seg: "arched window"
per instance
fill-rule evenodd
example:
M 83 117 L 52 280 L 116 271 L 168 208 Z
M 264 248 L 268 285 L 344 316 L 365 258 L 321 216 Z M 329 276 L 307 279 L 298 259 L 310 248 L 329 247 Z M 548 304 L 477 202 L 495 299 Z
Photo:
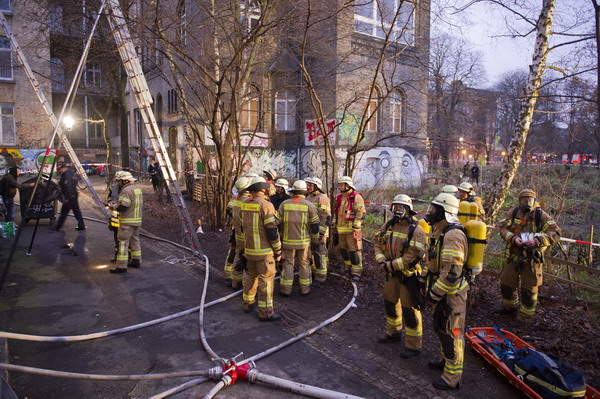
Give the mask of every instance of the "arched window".
M 275 129 L 281 131 L 291 131 L 296 130 L 296 100 L 292 93 L 287 91 L 276 92 L 275 105 Z
M 365 115 L 365 119 L 368 119 L 365 129 L 366 132 L 373 133 L 377 131 L 379 127 L 379 118 L 380 110 L 378 106 L 380 101 L 380 93 L 378 88 L 375 88 L 371 100 L 367 99 L 367 111 Z
M 63 62 L 57 58 L 52 58 L 51 63 L 51 69 L 52 91 L 65 91 L 65 74 Z
M 390 130 L 391 134 L 398 134 L 402 133 L 403 129 L 403 123 L 405 104 L 405 97 L 404 93 L 396 89 L 391 95 L 390 100 Z
M 241 127 L 243 131 L 259 131 L 260 113 L 261 104 L 260 103 L 260 88 L 251 85 L 245 97 L 242 107 L 240 121 Z
M 49 25 L 51 33 L 62 33 L 63 29 L 63 11 L 60 5 L 55 4 L 51 6 L 49 14 Z

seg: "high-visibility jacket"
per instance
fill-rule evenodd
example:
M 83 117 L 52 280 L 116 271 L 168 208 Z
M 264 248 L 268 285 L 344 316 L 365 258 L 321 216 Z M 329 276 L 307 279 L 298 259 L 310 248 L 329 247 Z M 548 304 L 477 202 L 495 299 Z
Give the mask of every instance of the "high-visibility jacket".
M 316 208 L 318 213 L 319 219 L 319 234 L 327 238 L 329 230 L 329 226 L 331 222 L 331 212 L 330 201 L 327 195 L 323 193 L 315 193 L 317 192 L 307 195 L 306 199 L 313 204 Z
M 391 264 L 394 270 L 401 271 L 404 275 L 409 276 L 413 275 L 416 271 L 420 271 L 419 261 L 425 257 L 427 237 L 423 229 L 413 217 L 409 220 L 403 219 L 402 220 L 392 219 L 388 222 L 382 225 L 374 242 L 374 246 L 375 258 L 377 262 L 391 261 Z M 415 225 L 410 242 L 407 243 L 411 222 Z
M 246 202 L 241 203 L 240 221 L 244 234 L 244 247 L 245 257 L 250 260 L 261 260 L 268 256 L 272 256 L 281 252 L 281 244 L 277 228 L 277 218 L 275 210 L 273 206 L 267 199 L 266 195 L 262 192 L 259 192 L 255 195 L 251 195 Z
M 119 211 L 119 221 L 120 225 L 141 226 L 142 224 L 142 216 L 143 198 L 142 189 L 133 183 L 129 183 L 121 189 L 117 202 L 113 206 L 113 210 L 123 206 L 127 208 L 123 211 Z
M 513 242 L 515 235 L 521 235 L 521 233 L 537 233 L 535 240 L 537 244 L 536 249 L 543 252 L 550 246 L 557 242 L 561 230 L 552 217 L 545 212 L 541 208 L 537 207 L 532 211 L 525 214 L 518 208 L 509 210 L 506 218 L 499 223 L 501 237 L 507 242 L 507 251 L 509 256 L 518 256 L 519 249 Z M 536 212 L 538 215 L 536 221 Z
M 293 197 L 283 202 L 278 209 L 279 220 L 281 221 L 282 247 L 289 249 L 301 249 L 309 245 L 311 241 L 316 242 L 319 237 L 319 219 L 317 211 L 314 205 L 303 197 L 305 195 L 294 195 Z
M 431 234 L 431 247 L 429 251 L 429 274 L 433 276 L 432 284 L 429 289 L 431 297 L 436 301 L 441 300 L 444 295 L 453 295 L 465 289 L 468 289 L 468 281 L 463 275 L 463 267 L 468 255 L 468 244 L 467 237 L 461 229 L 455 228 L 448 231 L 444 234 L 443 241 L 440 237 L 449 223 L 444 219 L 433 226 Z
M 244 232 L 242 228 L 240 216 L 242 203 L 246 202 L 250 197 L 250 193 L 245 192 L 237 196 L 232 200 L 231 209 L 233 222 L 233 226 L 236 242 L 236 246 L 242 246 L 244 243 Z
M 353 232 L 353 230 L 360 230 L 362 223 L 362 218 L 366 212 L 363 198 L 361 194 L 351 189 L 347 192 L 341 194 L 336 198 L 335 221 L 334 225 L 338 234 L 349 234 Z

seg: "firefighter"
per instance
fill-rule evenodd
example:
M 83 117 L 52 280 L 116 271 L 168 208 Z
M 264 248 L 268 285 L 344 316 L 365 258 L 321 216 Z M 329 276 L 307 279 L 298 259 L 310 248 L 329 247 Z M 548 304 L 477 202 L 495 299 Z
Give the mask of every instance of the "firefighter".
M 287 297 L 291 294 L 294 277 L 294 261 L 297 260 L 301 295 L 306 296 L 310 292 L 311 282 L 310 257 L 309 259 L 310 250 L 309 246 L 316 250 L 318 246 L 319 230 L 319 219 L 317 211 L 314 205 L 305 199 L 307 188 L 306 182 L 302 180 L 296 180 L 293 185 L 291 191 L 292 197 L 282 203 L 278 211 L 279 219 L 281 223 L 280 229 L 282 233 L 283 261 L 280 284 L 280 294 Z
M 375 258 L 385 274 L 384 293 L 384 299 L 386 318 L 386 335 L 378 340 L 379 343 L 388 343 L 400 341 L 403 324 L 406 332 L 405 349 L 399 355 L 404 358 L 412 358 L 420 354 L 422 346 L 422 321 L 420 309 L 424 304 L 418 283 L 422 270 L 420 264 L 426 250 L 426 234 L 415 217 L 411 198 L 403 193 L 394 197 L 390 208 L 393 214 L 392 218 L 382 226 L 374 242 Z
M 109 206 L 112 210 L 119 212 L 119 226 L 117 235 L 119 242 L 119 251 L 117 257 L 116 268 L 110 269 L 110 273 L 127 273 L 127 267 L 139 268 L 141 265 L 141 250 L 139 238 L 139 229 L 142 224 L 143 194 L 142 189 L 135 185 L 136 179 L 127 171 L 121 173 L 118 181 L 120 188 L 117 202 Z M 131 261 L 128 265 L 128 247 L 131 251 Z
M 263 172 L 263 176 L 269 185 L 268 195 L 269 197 L 275 195 L 276 191 L 274 184 L 276 181 L 278 176 L 277 175 L 276 171 L 271 169 L 272 170 L 264 170 Z
M 233 267 L 237 262 L 238 258 L 237 255 L 244 249 L 244 235 L 239 222 L 239 214 L 242 203 L 248 199 L 249 195 L 246 190 L 250 184 L 250 180 L 246 177 L 240 177 L 235 183 L 232 192 L 234 196 L 227 207 L 227 211 L 232 218 L 233 227 L 229 242 L 230 246 L 226 260 L 224 271 L 226 286 L 237 289 L 241 286 L 242 280 L 242 273 L 236 271 Z
M 250 196 L 247 201 L 242 203 L 239 219 L 241 227 L 244 233 L 244 253 L 240 255 L 240 264 L 245 263 L 243 302 L 243 309 L 247 314 L 252 311 L 256 302 L 258 302 L 259 321 L 277 321 L 281 319 L 281 315 L 274 313 L 273 304 L 273 292 L 274 278 L 276 270 L 275 263 L 281 260 L 281 245 L 277 225 L 276 213 L 273 206 L 268 200 L 269 185 L 263 177 L 257 177 L 251 180 L 248 190 Z
M 427 366 L 436 369 L 443 369 L 442 377 L 432 382 L 435 389 L 446 390 L 458 388 L 460 383 L 463 369 L 464 351 L 464 336 L 468 283 L 464 277 L 463 268 L 467 258 L 468 244 L 466 230 L 458 222 L 457 216 L 459 207 L 459 201 L 454 195 L 447 193 L 440 193 L 432 202 L 424 219 L 432 226 L 429 250 L 429 269 L 427 274 L 428 286 L 427 301 L 434 305 L 433 321 L 434 329 L 441 342 L 441 350 L 439 360 L 431 360 Z
M 339 250 L 344 262 L 346 270 L 350 269 L 353 281 L 359 281 L 363 270 L 361 253 L 362 249 L 362 232 L 361 227 L 362 219 L 366 211 L 362 195 L 356 191 L 352 178 L 348 176 L 342 176 L 338 182 L 338 188 L 341 193 L 336 198 L 336 202 L 334 212 L 334 227 L 333 240 L 334 246 L 338 246 Z
M 115 210 L 111 210 L 111 215 L 110 215 L 108 224 L 109 230 L 113 232 L 115 246 L 114 249 L 114 255 L 110 262 L 115 263 L 117 259 L 119 247 L 118 235 L 119 221 L 119 213 Z M 111 204 L 117 203 L 120 188 L 119 181 L 124 171 L 117 171 L 114 176 L 114 184 L 110 188 L 108 193 L 106 207 L 109 208 Z
M 485 217 L 485 211 L 481 203 L 476 200 L 476 194 L 473 187 L 470 183 L 466 182 L 462 182 L 458 187 L 458 199 L 461 201 L 465 201 L 477 204 L 478 210 L 478 216 L 479 220 L 484 221 Z
M 289 184 L 287 180 L 280 177 L 274 184 L 276 192 L 275 194 L 269 197 L 271 202 L 276 210 L 278 210 L 280 205 L 285 201 L 289 199 L 291 195 L 288 195 L 287 191 L 289 187 Z
M 507 243 L 506 252 L 507 257 L 500 276 L 502 300 L 502 307 L 499 313 L 508 314 L 516 313 L 517 323 L 531 323 L 536 310 L 538 291 L 543 281 L 543 274 L 544 252 L 559 239 L 560 229 L 554 220 L 536 204 L 536 193 L 530 189 L 524 189 L 519 194 L 519 205 L 508 212 L 506 218 L 499 223 L 500 234 Z
M 446 185 L 442 187 L 441 192 L 444 193 L 449 193 L 453 195 L 457 195 L 458 191 L 459 191 L 457 187 L 454 185 Z
M 309 177 L 305 179 L 307 186 L 308 196 L 305 198 L 316 207 L 319 217 L 319 233 L 318 250 L 316 245 L 311 257 L 312 261 L 311 268 L 314 274 L 313 287 L 318 288 L 326 281 L 327 276 L 328 256 L 327 245 L 326 245 L 329 234 L 329 227 L 331 224 L 331 209 L 329 197 L 324 193 L 321 179 L 317 177 Z

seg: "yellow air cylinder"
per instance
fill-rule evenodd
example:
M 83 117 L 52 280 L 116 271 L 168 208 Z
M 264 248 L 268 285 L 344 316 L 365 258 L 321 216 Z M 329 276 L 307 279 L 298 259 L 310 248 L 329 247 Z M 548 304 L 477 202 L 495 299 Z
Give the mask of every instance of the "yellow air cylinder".
M 481 205 L 483 205 L 481 197 L 477 196 L 476 197 L 475 195 L 474 200 Z
M 470 220 L 465 225 L 468 237 L 468 255 L 466 265 L 472 272 L 472 276 L 475 276 L 482 272 L 483 266 L 484 254 L 487 242 L 486 237 L 487 232 L 485 223 L 478 220 Z
M 470 205 L 470 211 L 469 220 L 479 220 L 479 208 L 477 203 L 475 202 L 471 202 Z
M 429 238 L 429 237 L 431 226 L 424 220 L 426 219 L 419 219 L 418 222 L 421 227 L 424 231 L 427 237 L 427 241 Z
M 469 218 L 471 203 L 467 201 L 461 201 L 459 205 L 459 210 L 458 217 L 460 224 L 465 225 Z

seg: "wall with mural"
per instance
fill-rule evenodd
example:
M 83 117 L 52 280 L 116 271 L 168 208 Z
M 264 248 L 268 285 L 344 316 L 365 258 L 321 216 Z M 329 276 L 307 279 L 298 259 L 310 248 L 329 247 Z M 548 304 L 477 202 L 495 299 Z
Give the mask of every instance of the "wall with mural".
M 10 166 L 17 166 L 20 173 L 36 173 L 38 172 L 46 150 L 44 149 L 38 149 L 22 148 L 18 149 L 14 148 L 2 148 L 0 151 L 0 175 L 4 175 Z M 53 154 L 47 160 L 47 164 L 53 162 Z

